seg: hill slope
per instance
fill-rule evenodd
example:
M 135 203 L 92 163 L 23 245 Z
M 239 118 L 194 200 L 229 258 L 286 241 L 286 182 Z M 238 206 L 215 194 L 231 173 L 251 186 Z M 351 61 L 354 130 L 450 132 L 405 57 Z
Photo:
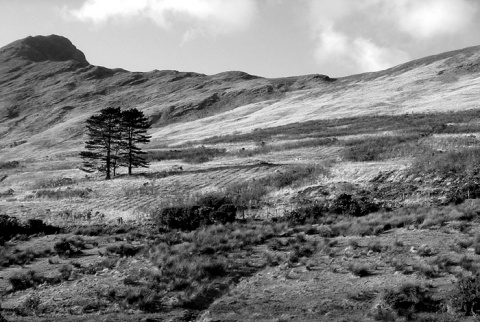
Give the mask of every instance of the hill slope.
M 316 119 L 340 118 L 361 115 L 421 113 L 479 108 L 480 80 L 480 47 L 473 47 L 418 60 L 383 71 L 335 79 L 322 75 L 316 75 L 271 79 L 254 76 L 241 72 L 228 72 L 212 75 L 173 71 L 130 72 L 122 69 L 110 69 L 89 64 L 83 53 L 66 38 L 54 35 L 24 38 L 0 49 L 0 144 L 2 159 L 27 158 L 34 152 L 37 156 L 78 150 L 83 147 L 84 120 L 104 107 L 117 106 L 124 108 L 136 107 L 145 112 L 152 120 L 153 145 L 178 142 L 237 132 L 251 131 L 257 128 L 276 126 Z

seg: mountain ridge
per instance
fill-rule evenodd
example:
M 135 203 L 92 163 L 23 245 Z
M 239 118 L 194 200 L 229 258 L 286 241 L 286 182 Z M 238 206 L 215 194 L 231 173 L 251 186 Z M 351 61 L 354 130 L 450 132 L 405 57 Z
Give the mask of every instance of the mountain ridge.
M 152 119 L 153 145 L 170 144 L 237 132 L 253 131 L 257 128 L 277 126 L 316 119 L 335 118 L 359 115 L 447 111 L 449 102 L 458 101 L 450 108 L 457 110 L 480 108 L 473 97 L 480 93 L 480 45 L 423 58 L 382 71 L 348 76 L 336 79 L 325 75 L 317 74 L 279 78 L 265 78 L 238 71 L 231 71 L 210 75 L 172 70 L 143 72 L 131 72 L 120 68 L 112 69 L 90 64 L 83 53 L 64 37 L 53 35 L 28 37 L 0 48 L 0 144 L 3 157 L 10 158 L 16 155 L 27 155 L 33 151 L 42 154 L 65 151 L 77 151 L 82 148 L 84 120 L 104 107 L 117 106 L 124 108 L 137 107 Z M 20 140 L 26 143 L 15 146 Z

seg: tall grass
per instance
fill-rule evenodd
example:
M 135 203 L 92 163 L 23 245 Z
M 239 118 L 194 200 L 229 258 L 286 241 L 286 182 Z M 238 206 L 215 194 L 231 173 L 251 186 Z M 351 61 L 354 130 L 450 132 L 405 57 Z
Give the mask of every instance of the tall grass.
M 438 133 L 471 133 L 480 131 L 479 115 L 478 109 L 451 113 L 422 114 L 400 115 L 389 115 L 367 116 L 326 120 L 318 120 L 299 123 L 294 123 L 283 126 L 260 129 L 249 133 L 220 136 L 208 138 L 202 142 L 205 144 L 212 144 L 232 142 L 247 142 L 268 141 L 274 138 L 291 139 L 336 137 L 348 135 L 355 135 L 371 133 L 376 133 L 380 131 L 402 131 L 405 133 L 416 133 L 426 135 Z
M 147 151 L 146 159 L 150 162 L 154 161 L 175 160 L 181 160 L 187 163 L 202 163 L 207 162 L 212 160 L 216 157 L 226 155 L 226 149 L 209 148 L 204 146 L 200 147 L 196 147 L 183 149 L 169 150 L 153 150 Z

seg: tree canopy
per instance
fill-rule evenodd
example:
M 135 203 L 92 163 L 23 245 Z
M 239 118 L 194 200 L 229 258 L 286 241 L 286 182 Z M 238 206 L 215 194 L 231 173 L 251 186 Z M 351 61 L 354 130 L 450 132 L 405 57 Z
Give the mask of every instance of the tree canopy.
M 148 167 L 148 163 L 143 156 L 145 153 L 137 145 L 150 142 L 150 137 L 146 134 L 150 126 L 148 119 L 142 112 L 134 108 L 124 111 L 119 108 L 105 108 L 100 111 L 100 113 L 92 116 L 86 121 L 87 134 L 89 138 L 85 143 L 85 150 L 80 153 L 84 163 L 83 171 L 91 172 L 98 170 L 105 173 L 105 178 L 109 179 L 116 174 L 116 169 L 121 166 L 127 166 L 129 175 L 132 175 L 132 168 L 139 167 Z

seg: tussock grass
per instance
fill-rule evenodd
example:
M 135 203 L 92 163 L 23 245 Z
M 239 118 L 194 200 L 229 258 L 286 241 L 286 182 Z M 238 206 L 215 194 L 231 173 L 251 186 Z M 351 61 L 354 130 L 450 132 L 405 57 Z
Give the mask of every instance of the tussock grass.
M 210 161 L 219 156 L 223 156 L 227 153 L 225 149 L 210 148 L 203 146 L 198 147 L 194 147 L 182 149 L 168 150 L 153 150 L 147 151 L 146 159 L 150 162 L 154 161 L 175 160 L 181 160 L 187 163 L 202 163 Z
M 395 131 L 407 133 L 416 133 L 426 135 L 445 133 L 469 133 L 480 132 L 480 124 L 471 121 L 478 120 L 478 110 L 471 110 L 452 113 L 418 114 L 404 115 L 388 115 L 366 116 L 347 118 L 311 121 L 299 123 L 294 123 L 283 126 L 260 129 L 249 133 L 241 134 L 219 136 L 213 137 L 203 140 L 204 144 L 228 143 L 270 141 L 276 138 L 291 139 L 341 137 L 339 136 L 366 134 L 390 131 Z
M 31 248 L 23 249 L 15 248 L 11 249 L 5 248 L 0 248 L 0 267 L 6 267 L 14 265 L 24 265 L 28 264 L 32 262 L 37 258 L 46 257 L 52 254 L 52 250 L 49 248 L 37 248 L 35 249 Z
M 38 198 L 57 199 L 57 200 L 61 199 L 84 198 L 89 198 L 92 191 L 89 189 L 63 189 L 65 190 L 59 189 L 55 190 L 49 189 L 45 189 L 43 190 L 39 190 L 35 193 L 35 197 Z

